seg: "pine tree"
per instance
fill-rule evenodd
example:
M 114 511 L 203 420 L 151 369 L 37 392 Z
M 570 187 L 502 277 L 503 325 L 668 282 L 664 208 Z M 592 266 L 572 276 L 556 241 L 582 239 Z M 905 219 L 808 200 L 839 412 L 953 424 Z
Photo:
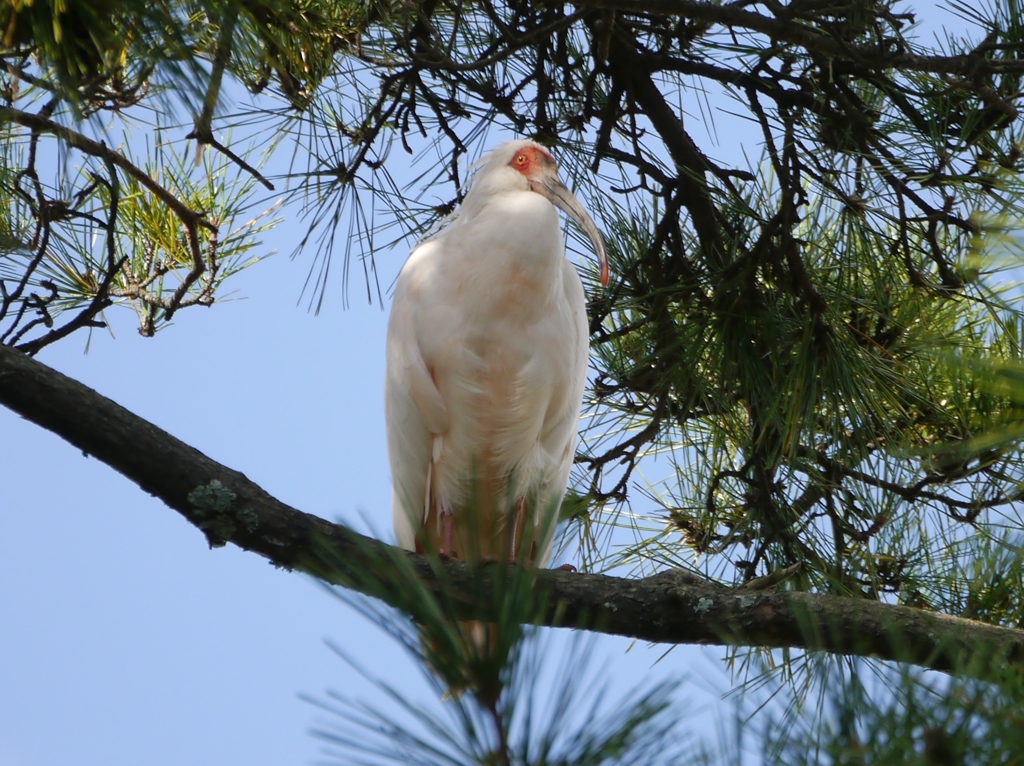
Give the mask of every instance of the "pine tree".
M 1022 217 L 1022 8 L 1017 0 L 951 4 L 941 43 L 928 43 L 938 10 L 918 14 L 898 2 L 707 3 L 696 0 L 579 0 L 574 4 L 434 1 L 421 4 L 250 1 L 137 3 L 34 0 L 0 7 L 4 63 L 0 110 L 0 401 L 114 466 L 189 518 L 216 544 L 235 544 L 384 601 L 442 632 L 451 615 L 500 616 L 508 628 L 508 664 L 489 668 L 492 690 L 460 701 L 465 763 L 639 762 L 669 736 L 667 686 L 642 694 L 614 725 L 581 733 L 577 749 L 542 749 L 511 740 L 513 700 L 530 698 L 533 643 L 522 643 L 522 624 L 569 625 L 670 643 L 711 642 L 732 646 L 753 698 L 776 687 L 793 700 L 762 715 L 782 717 L 783 729 L 764 726 L 765 761 L 785 763 L 1019 763 L 1023 752 L 1024 538 L 1020 507 L 1024 477 L 1024 314 L 1014 282 Z M 590 291 L 595 374 L 564 536 L 589 572 L 614 572 L 621 580 L 548 573 L 525 585 L 520 574 L 423 561 L 282 506 L 242 477 L 100 402 L 26 357 L 80 330 L 103 325 L 103 310 L 117 302 L 135 307 L 143 334 L 152 335 L 184 307 L 214 304 L 227 278 L 259 260 L 259 235 L 280 213 L 259 195 L 283 184 L 284 209 L 308 222 L 301 249 L 318 254 L 310 278 L 311 303 L 320 302 L 331 261 L 373 250 L 425 231 L 457 204 L 468 162 L 489 145 L 492 127 L 549 143 L 606 232 L 615 276 L 608 292 Z M 750 128 L 743 156 L 710 140 L 725 114 Z M 391 170 L 404 162 L 422 170 L 415 188 L 397 188 Z M 264 172 L 275 151 L 299 158 L 285 175 Z M 407 619 L 366 607 L 407 641 Z M 415 598 L 396 596 L 397 581 L 418 583 Z M 131 456 L 116 435 L 137 433 Z M 173 478 L 158 475 L 167 461 L 182 468 Z M 370 269 L 367 296 L 381 297 Z M 409 759 L 423 743 L 403 739 Z

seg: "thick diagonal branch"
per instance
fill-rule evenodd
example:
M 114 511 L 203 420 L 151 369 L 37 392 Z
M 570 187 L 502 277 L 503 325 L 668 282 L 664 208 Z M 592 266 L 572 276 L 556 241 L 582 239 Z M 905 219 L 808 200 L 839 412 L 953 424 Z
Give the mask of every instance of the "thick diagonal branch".
M 1009 665 L 1024 670 L 1024 632 L 926 611 L 842 597 L 803 593 L 736 590 L 698 582 L 673 570 L 640 580 L 548 571 L 539 573 L 534 587 L 548 607 L 536 620 L 547 626 L 569 626 L 656 642 L 803 648 L 909 662 L 928 668 L 982 675 L 1005 671 Z M 230 542 L 279 564 L 398 603 L 386 563 L 402 556 L 431 587 L 438 588 L 438 565 L 281 503 L 238 472 L 224 466 L 87 387 L 10 348 L 0 346 L 0 403 L 111 466 L 148 493 L 154 494 L 204 532 L 213 546 Z M 491 580 L 503 575 L 498 567 L 475 572 L 459 562 L 440 565 L 441 574 L 454 596 L 492 592 Z M 458 604 L 459 616 L 488 619 L 488 604 L 469 596 Z
M 680 118 L 673 110 L 653 80 L 651 75 L 633 48 L 634 42 L 625 33 L 612 36 L 609 63 L 613 78 L 620 83 L 642 109 L 661 137 L 679 172 L 677 181 L 680 185 L 685 205 L 689 212 L 696 232 L 710 263 L 722 266 L 725 256 L 725 246 L 723 242 L 720 217 L 713 203 L 706 177 L 711 165 L 687 133 Z

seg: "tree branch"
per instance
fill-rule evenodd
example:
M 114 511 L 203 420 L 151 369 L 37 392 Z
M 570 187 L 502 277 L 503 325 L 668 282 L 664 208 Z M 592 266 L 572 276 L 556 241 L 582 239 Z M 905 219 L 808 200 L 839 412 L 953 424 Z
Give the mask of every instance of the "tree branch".
M 642 108 L 646 116 L 658 132 L 679 171 L 678 180 L 683 192 L 683 198 L 709 262 L 718 265 L 723 265 L 726 255 L 722 237 L 720 216 L 712 202 L 705 174 L 713 168 L 697 147 L 686 131 L 681 120 L 668 103 L 632 47 L 636 43 L 627 34 L 613 34 L 610 46 L 609 64 L 614 78 L 620 82 Z
M 114 166 L 133 178 L 162 202 L 178 217 L 184 227 L 189 250 L 192 257 L 192 267 L 183 279 L 165 308 L 165 316 L 168 321 L 181 306 L 185 295 L 207 268 L 200 249 L 199 226 L 215 234 L 219 229 L 207 218 L 206 212 L 194 210 L 121 154 L 109 148 L 104 144 L 53 121 L 42 115 L 36 115 L 0 105 L 0 123 L 11 122 L 27 128 L 36 133 L 48 133 L 85 154 L 100 158 L 110 166 Z
M 881 46 L 865 45 L 843 41 L 811 25 L 819 19 L 812 13 L 801 15 L 794 11 L 791 18 L 774 17 L 748 10 L 745 2 L 720 3 L 697 0 L 571 0 L 575 7 L 610 10 L 641 16 L 649 14 L 676 16 L 708 24 L 717 24 L 727 28 L 743 28 L 765 35 L 770 40 L 799 46 L 810 52 L 834 59 L 850 61 L 869 66 L 874 70 L 896 69 L 910 71 L 970 75 L 977 73 L 1019 73 L 1024 71 L 1024 62 L 1016 59 L 991 59 L 984 56 L 983 46 L 968 54 L 949 56 L 911 54 L 904 52 L 903 46 Z
M 194 211 L 142 170 L 133 164 L 122 155 L 103 144 L 44 117 L 7 107 L 0 106 L 0 122 L 13 122 L 36 132 L 48 133 L 65 142 L 70 146 L 86 154 L 100 158 L 122 170 L 150 191 L 182 220 L 191 232 L 197 225 L 213 231 L 217 227 L 206 219 L 204 212 Z
M 279 565 L 400 603 L 388 587 L 388 562 L 402 556 L 435 592 L 443 580 L 451 595 L 493 592 L 496 577 L 506 576 L 498 566 L 475 570 L 459 562 L 432 562 L 282 504 L 238 472 L 224 466 L 87 387 L 8 347 L 0 347 L 0 402 L 27 419 L 60 436 L 86 454 L 95 456 L 171 507 L 204 532 L 212 547 L 231 542 Z M 548 606 L 537 620 L 541 625 L 575 627 L 656 642 L 809 649 L 907 662 L 931 669 L 982 676 L 1006 672 L 1007 666 L 1024 671 L 1024 632 L 918 609 L 844 597 L 794 592 L 756 592 L 726 588 L 713 583 L 699 584 L 680 570 L 671 570 L 639 580 L 553 571 L 538 572 L 534 589 Z M 458 616 L 488 619 L 490 607 L 468 596 L 456 604 Z

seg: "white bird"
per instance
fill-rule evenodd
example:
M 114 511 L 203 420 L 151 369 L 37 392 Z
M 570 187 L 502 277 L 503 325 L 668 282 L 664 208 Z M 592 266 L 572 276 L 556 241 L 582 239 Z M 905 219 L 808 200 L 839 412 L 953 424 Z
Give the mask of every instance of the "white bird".
M 481 160 L 462 204 L 441 232 L 415 247 L 398 277 L 388 328 L 385 397 L 388 447 L 393 486 L 393 524 L 401 547 L 473 561 L 508 560 L 543 566 L 551 554 L 554 526 L 573 462 L 588 361 L 588 328 L 583 287 L 575 268 L 566 259 L 556 206 L 568 214 L 591 239 L 600 265 L 602 285 L 609 281 L 604 244 L 596 225 L 559 177 L 555 160 L 547 149 L 529 140 L 505 143 Z

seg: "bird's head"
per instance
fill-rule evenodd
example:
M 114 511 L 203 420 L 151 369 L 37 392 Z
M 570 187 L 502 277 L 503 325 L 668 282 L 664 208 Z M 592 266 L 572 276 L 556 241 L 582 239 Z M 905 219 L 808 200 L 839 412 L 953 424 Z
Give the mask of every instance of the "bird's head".
M 587 235 L 592 243 L 599 263 L 601 284 L 607 286 L 609 279 L 609 269 L 606 251 L 602 236 L 596 225 L 576 197 L 564 184 L 558 175 L 558 167 L 551 153 L 544 147 L 532 141 L 516 141 L 503 145 L 486 160 L 487 170 L 500 170 L 500 175 L 519 188 L 525 188 L 543 196 L 573 219 Z M 510 175 L 508 169 L 514 171 Z

